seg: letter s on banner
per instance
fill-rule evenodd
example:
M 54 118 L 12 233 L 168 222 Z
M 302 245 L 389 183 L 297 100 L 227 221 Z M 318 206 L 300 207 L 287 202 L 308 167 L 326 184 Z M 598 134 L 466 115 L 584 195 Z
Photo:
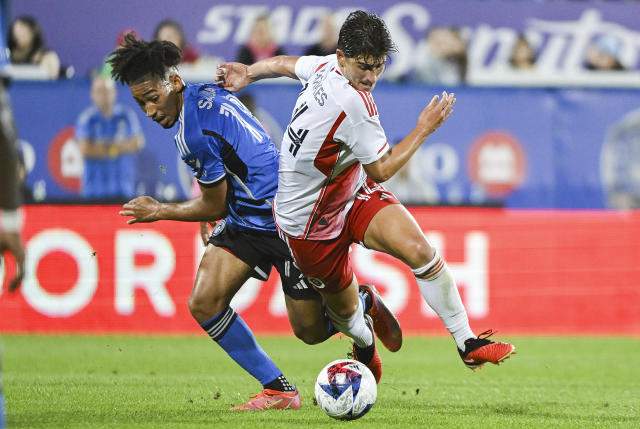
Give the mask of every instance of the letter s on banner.
M 205 29 L 200 30 L 197 34 L 197 42 L 204 44 L 210 44 L 221 43 L 228 40 L 233 29 L 232 18 L 234 10 L 234 6 L 228 5 L 218 5 L 210 8 L 205 15 L 204 20 L 204 25 Z
M 175 305 L 167 291 L 165 285 L 174 272 L 175 264 L 175 252 L 169 239 L 162 234 L 154 230 L 133 230 L 123 231 L 116 231 L 115 242 L 116 268 L 115 279 L 115 310 L 122 315 L 129 315 L 133 313 L 135 305 L 134 300 L 135 288 L 144 289 L 154 309 L 159 315 L 169 317 L 175 315 Z M 140 267 L 135 266 L 135 253 L 153 254 L 154 258 L 153 264 Z
M 25 280 L 22 287 L 22 292 L 25 299 L 33 308 L 41 313 L 51 317 L 69 317 L 83 309 L 91 300 L 97 288 L 98 276 L 98 265 L 91 245 L 80 235 L 73 231 L 65 229 L 50 229 L 43 231 L 36 235 L 29 241 L 26 252 Z M 42 288 L 37 277 L 37 270 L 39 262 L 44 256 L 53 251 L 61 251 L 69 254 L 76 262 L 78 269 L 78 277 L 74 286 L 67 292 L 63 294 L 51 294 Z

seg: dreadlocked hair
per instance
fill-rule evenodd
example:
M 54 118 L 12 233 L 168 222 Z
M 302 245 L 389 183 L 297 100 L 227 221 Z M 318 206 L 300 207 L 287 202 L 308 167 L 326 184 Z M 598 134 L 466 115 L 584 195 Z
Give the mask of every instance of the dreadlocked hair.
M 172 43 L 167 41 L 153 41 L 149 42 L 142 40 L 137 40 L 134 33 L 131 32 L 124 36 L 124 44 L 119 47 L 110 54 L 107 61 L 112 67 L 111 75 L 113 79 L 123 84 L 130 85 L 146 75 L 163 79 L 168 69 L 178 65 L 182 57 L 182 51 L 179 47 Z
M 346 57 L 355 58 L 363 57 L 368 58 L 376 58 L 387 57 L 390 52 L 397 52 L 397 47 L 393 42 L 386 25 L 382 19 L 375 14 L 360 10 L 350 13 L 340 29 L 338 43 L 338 48 L 344 53 Z

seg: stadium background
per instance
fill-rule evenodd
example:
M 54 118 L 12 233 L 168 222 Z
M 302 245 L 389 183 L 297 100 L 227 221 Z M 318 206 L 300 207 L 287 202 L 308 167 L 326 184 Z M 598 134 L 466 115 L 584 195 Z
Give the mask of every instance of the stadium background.
M 397 3 L 370 1 L 367 9 L 381 14 L 389 24 L 401 52 L 393 57 L 387 75 L 396 79 L 409 72 L 411 54 L 421 36 L 433 25 L 457 25 L 469 35 L 469 85 L 454 88 L 413 83 L 384 82 L 373 92 L 389 140 L 397 141 L 410 130 L 420 109 L 433 93 L 454 89 L 458 100 L 453 118 L 416 154 L 425 179 L 438 190 L 433 206 L 411 208 L 424 230 L 445 256 L 453 270 L 474 327 L 496 327 L 508 333 L 583 334 L 639 334 L 640 216 L 636 210 L 612 210 L 608 196 L 616 173 L 635 161 L 633 150 L 616 155 L 617 134 L 632 143 L 640 137 L 636 119 L 640 105 L 638 66 L 640 31 L 636 18 L 639 4 L 619 2 L 418 1 Z M 23 0 L 11 3 L 12 15 L 31 14 L 40 21 L 49 46 L 58 52 L 63 62 L 75 68 L 75 78 L 53 82 L 14 81 L 10 91 L 29 174 L 27 183 L 40 203 L 25 207 L 24 239 L 27 250 L 27 276 L 19 294 L 0 294 L 0 332 L 116 332 L 199 333 L 186 304 L 201 250 L 196 225 L 165 222 L 133 227 L 125 225 L 114 205 L 82 205 L 78 194 L 81 158 L 72 138 L 74 122 L 89 102 L 89 69 L 99 67 L 122 29 L 131 27 L 148 40 L 156 23 L 170 15 L 183 24 L 188 38 L 205 54 L 230 60 L 247 36 L 252 18 L 266 11 L 276 23 L 276 36 L 293 56 L 314 40 L 314 22 L 328 10 L 344 13 L 359 6 L 331 0 L 322 8 L 310 1 L 218 2 L 196 0 L 181 8 L 166 0 L 91 2 L 72 0 L 54 3 Z M 424 305 L 408 270 L 391 258 L 354 248 L 354 261 L 359 279 L 376 283 L 408 333 L 444 333 L 441 324 Z M 140 116 L 148 146 L 137 158 L 138 188 L 165 200 L 186 198 L 190 184 L 173 147 L 172 134 Z M 250 281 L 232 303 L 256 333 L 290 334 L 276 273 L 263 285 Z M 624 57 L 631 70 L 618 75 L 586 75 L 572 58 L 594 35 L 602 32 L 618 34 L 625 42 Z M 540 33 L 543 65 L 534 75 L 512 76 L 499 66 L 505 41 L 523 31 Z M 299 86 L 281 82 L 250 87 L 258 105 L 267 111 L 285 128 Z M 135 106 L 126 89 L 119 90 L 118 102 Z M 640 192 L 634 173 L 627 192 Z M 564 42 L 561 57 L 552 56 L 559 39 Z M 214 75 L 212 69 L 193 73 L 196 79 Z

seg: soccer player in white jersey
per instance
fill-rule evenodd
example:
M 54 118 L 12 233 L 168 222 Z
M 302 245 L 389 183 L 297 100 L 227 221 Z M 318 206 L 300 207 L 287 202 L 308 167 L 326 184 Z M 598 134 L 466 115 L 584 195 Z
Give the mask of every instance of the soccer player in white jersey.
M 395 49 L 385 24 L 378 16 L 360 10 L 350 14 L 341 28 L 336 54 L 323 57 L 272 57 L 247 66 L 236 63 L 222 63 L 218 71 L 219 84 L 230 90 L 238 90 L 259 79 L 283 76 L 299 79 L 303 85 L 281 146 L 279 185 L 274 204 L 276 223 L 302 272 L 324 297 L 329 315 L 338 329 L 353 339 L 354 356 L 370 367 L 378 380 L 382 371 L 370 322 L 364 315 L 358 297 L 358 285 L 350 263 L 349 247 L 354 242 L 396 257 L 412 268 L 424 299 L 435 310 L 454 339 L 463 362 L 474 370 L 487 362 L 498 364 L 515 351 L 514 345 L 490 341 L 491 330 L 477 336 L 472 331 L 451 272 L 442 258 L 426 239 L 416 221 L 397 199 L 380 184 L 394 175 L 426 140 L 453 112 L 454 95 L 443 92 L 442 97 L 434 96 L 418 117 L 417 124 L 404 139 L 391 149 L 385 136 L 371 92 L 384 69 L 388 54 Z

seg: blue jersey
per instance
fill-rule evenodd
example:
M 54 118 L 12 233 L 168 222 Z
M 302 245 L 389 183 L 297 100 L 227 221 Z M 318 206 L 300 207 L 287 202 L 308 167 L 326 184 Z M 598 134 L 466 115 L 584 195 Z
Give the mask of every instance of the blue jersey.
M 106 159 L 97 159 L 85 158 L 82 186 L 83 194 L 86 198 L 134 197 L 135 172 L 132 154 L 121 154 L 114 158 Z M 107 118 L 96 108 L 92 106 L 83 111 L 78 120 L 75 132 L 76 140 L 87 139 L 96 144 L 113 144 L 119 140 L 141 134 L 140 124 L 133 110 L 121 105 L 115 105 L 111 116 Z
M 273 199 L 277 190 L 278 176 L 278 160 L 279 154 L 269 136 L 247 108 L 230 92 L 211 84 L 188 84 L 183 92 L 184 98 L 183 106 L 179 119 L 179 128 L 175 138 L 176 145 L 184 162 L 190 166 L 196 179 L 204 187 L 214 186 L 226 180 L 228 188 L 227 197 L 228 212 L 227 223 L 240 229 L 275 232 L 275 224 L 271 208 Z

